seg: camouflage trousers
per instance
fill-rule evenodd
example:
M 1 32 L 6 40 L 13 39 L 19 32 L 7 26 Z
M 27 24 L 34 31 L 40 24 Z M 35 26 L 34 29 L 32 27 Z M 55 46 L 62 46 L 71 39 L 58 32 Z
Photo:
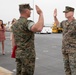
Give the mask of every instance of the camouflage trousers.
M 64 67 L 66 75 L 76 75 L 76 50 L 75 49 L 73 50 L 71 49 L 67 52 L 63 52 L 63 57 L 64 63 Z M 71 51 L 72 51 L 72 52 L 71 53 Z
M 16 75 L 34 75 L 35 63 L 35 58 L 30 59 L 32 58 L 28 59 L 24 58 L 16 58 L 17 66 L 16 71 L 17 69 Z

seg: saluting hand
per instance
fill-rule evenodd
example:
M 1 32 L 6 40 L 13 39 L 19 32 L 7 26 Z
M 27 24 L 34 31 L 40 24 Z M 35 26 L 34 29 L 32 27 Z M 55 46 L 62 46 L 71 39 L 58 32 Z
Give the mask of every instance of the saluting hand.
M 36 4 L 36 10 L 39 15 L 43 12 L 42 11 Z
M 57 9 L 54 9 L 54 11 L 53 16 L 56 17 L 57 15 Z

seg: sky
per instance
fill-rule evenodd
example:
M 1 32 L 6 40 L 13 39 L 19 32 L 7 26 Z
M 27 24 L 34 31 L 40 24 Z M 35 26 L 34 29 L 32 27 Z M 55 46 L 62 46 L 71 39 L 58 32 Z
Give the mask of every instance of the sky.
M 18 19 L 20 17 L 19 10 L 19 4 L 29 3 L 32 8 L 34 8 L 33 12 L 32 10 L 31 13 L 31 17 L 28 19 L 34 20 L 36 23 L 38 19 L 38 14 L 36 12 L 35 5 L 37 5 L 42 9 L 44 17 L 44 24 L 46 25 L 50 24 L 49 25 L 53 24 L 54 20 L 53 19 L 53 12 L 56 7 L 58 12 L 57 18 L 58 16 L 59 21 L 61 21 L 65 19 L 66 19 L 63 12 L 65 10 L 65 6 L 70 6 L 75 8 L 76 6 L 76 2 L 75 4 L 76 1 L 74 0 L 0 0 L 0 19 L 2 19 L 4 23 L 7 23 L 8 21 L 12 21 L 13 17 L 14 18 Z M 75 10 L 75 15 L 73 16 L 76 16 L 76 12 Z

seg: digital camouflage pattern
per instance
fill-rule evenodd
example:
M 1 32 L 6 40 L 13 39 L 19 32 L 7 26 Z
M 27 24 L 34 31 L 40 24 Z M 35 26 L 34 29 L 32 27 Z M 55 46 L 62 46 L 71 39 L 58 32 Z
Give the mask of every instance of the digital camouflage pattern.
M 64 21 L 62 21 L 60 25 L 63 29 L 63 35 L 62 46 L 62 50 L 63 56 L 64 64 L 66 75 L 76 75 L 76 20 L 74 19 L 73 21 L 69 23 L 68 20 Z
M 66 6 L 65 8 L 65 12 L 64 10 L 63 13 L 67 13 L 71 11 L 74 12 L 74 8 L 72 7 Z
M 29 30 L 28 29 L 28 24 L 32 21 L 30 20 L 25 19 L 27 18 L 20 17 L 20 19 L 13 25 L 12 26 L 12 30 L 15 38 L 15 42 L 17 46 L 16 55 L 17 69 L 17 74 L 15 75 L 33 75 L 34 74 L 35 60 L 35 56 L 34 41 L 34 33 Z

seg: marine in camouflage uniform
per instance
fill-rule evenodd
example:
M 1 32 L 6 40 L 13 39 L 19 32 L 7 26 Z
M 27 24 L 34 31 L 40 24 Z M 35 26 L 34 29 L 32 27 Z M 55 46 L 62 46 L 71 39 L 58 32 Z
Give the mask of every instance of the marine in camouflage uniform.
M 14 36 L 16 46 L 17 44 L 16 57 L 17 67 L 17 71 L 16 75 L 33 75 L 34 74 L 35 62 L 35 58 L 36 54 L 35 54 L 34 39 L 34 33 L 31 29 L 31 28 L 35 23 L 33 21 L 29 20 L 26 20 L 28 19 L 22 16 L 13 24 L 15 25 L 12 25 L 12 29 Z M 25 8 L 27 12 L 28 11 L 33 9 L 28 5 L 30 4 L 23 4 L 19 6 L 21 7 L 19 8 L 20 12 L 23 11 L 22 14 L 26 11 L 24 10 Z M 37 10 L 38 8 L 40 12 L 40 10 L 37 5 Z M 43 20 L 40 24 L 40 26 L 42 22 L 43 24 Z M 35 25 L 34 27 L 36 28 Z M 43 25 L 42 26 L 43 28 Z
M 64 59 L 64 63 L 66 75 L 76 75 L 76 21 L 74 18 L 73 21 L 69 23 L 68 20 L 64 21 L 61 23 L 61 27 L 63 28 L 63 34 L 62 47 L 62 51 Z
M 60 23 L 60 27 L 63 28 L 63 34 L 62 47 L 62 51 L 64 63 L 64 67 L 66 75 L 76 75 L 76 21 L 73 17 L 72 19 L 69 23 L 69 20 L 65 20 Z M 74 8 L 67 6 L 66 5 L 65 11 L 62 11 L 66 14 L 65 15 L 69 13 L 67 12 L 71 12 L 69 11 L 74 12 Z

